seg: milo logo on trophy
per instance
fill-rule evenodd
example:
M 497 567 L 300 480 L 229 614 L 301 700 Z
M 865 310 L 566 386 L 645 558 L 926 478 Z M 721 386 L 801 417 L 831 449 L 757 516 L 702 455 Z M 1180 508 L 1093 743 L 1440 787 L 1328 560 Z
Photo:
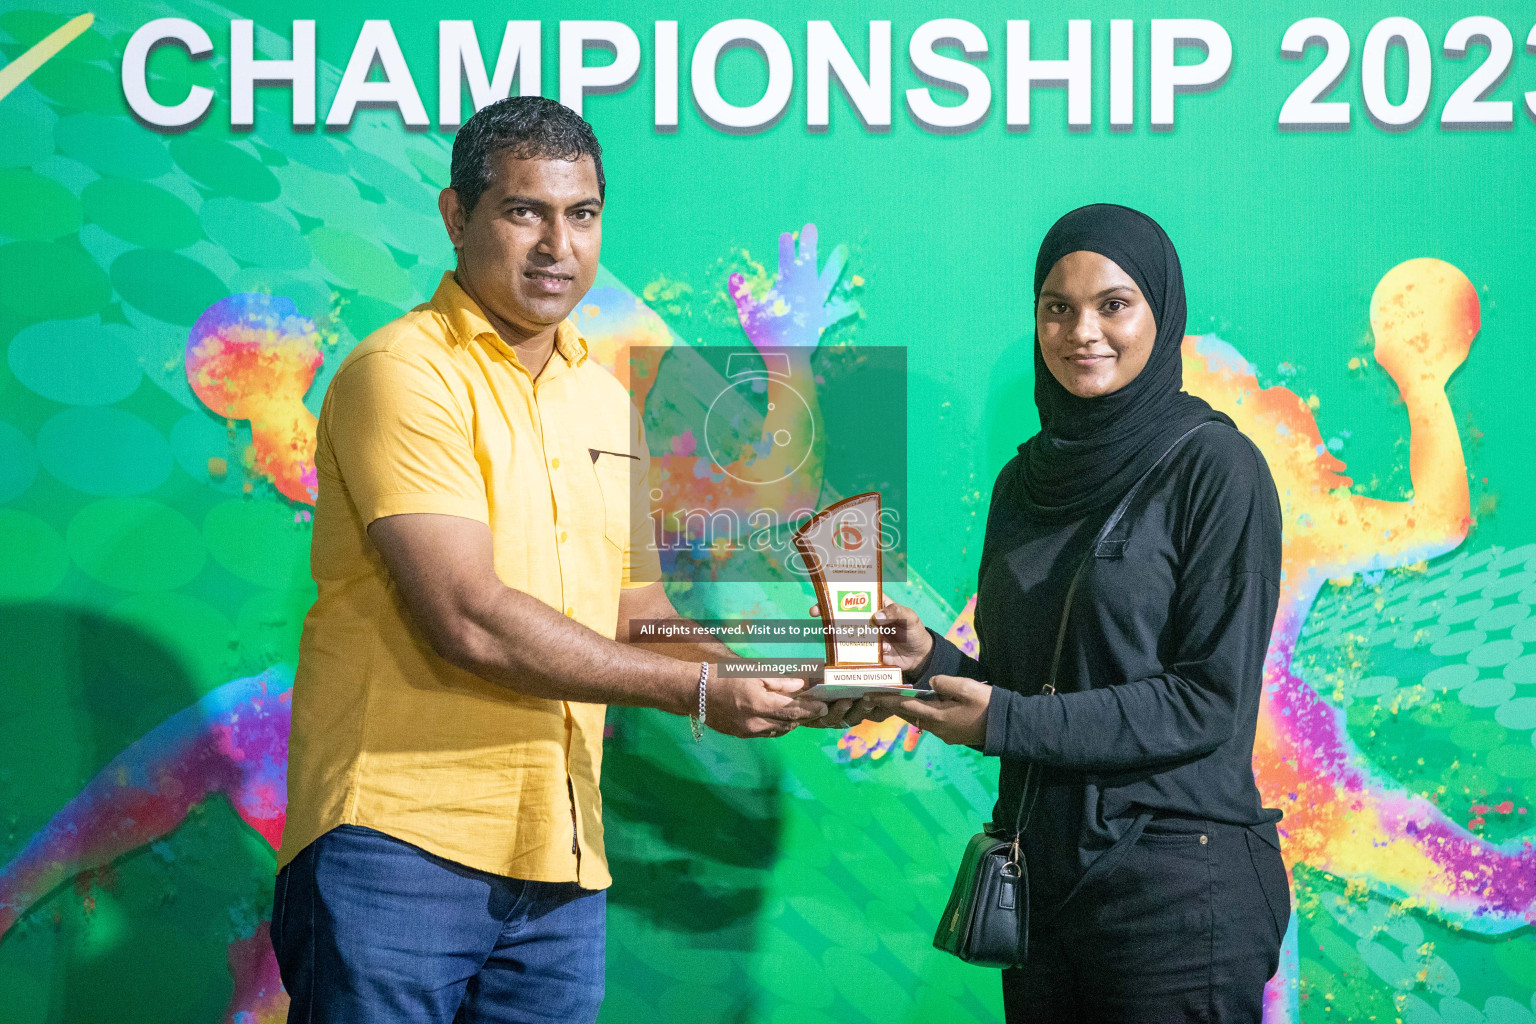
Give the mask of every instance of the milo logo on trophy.
M 839 611 L 872 611 L 872 603 L 868 592 L 860 591 L 839 591 L 839 595 L 837 607 Z
M 825 631 L 826 665 L 822 683 L 807 693 L 824 698 L 855 696 L 871 691 L 917 693 L 904 685 L 899 668 L 884 665 L 878 639 L 845 639 L 833 633 L 835 627 L 871 626 L 871 616 L 882 604 L 882 563 L 880 545 L 880 493 L 868 492 L 840 501 L 816 514 L 796 531 L 793 540 L 814 586 Z

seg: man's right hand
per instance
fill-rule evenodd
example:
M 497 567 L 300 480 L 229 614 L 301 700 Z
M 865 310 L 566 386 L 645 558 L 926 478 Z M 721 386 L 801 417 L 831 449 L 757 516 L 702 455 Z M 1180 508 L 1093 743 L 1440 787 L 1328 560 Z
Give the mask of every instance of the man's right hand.
M 721 676 L 717 671 L 718 666 L 711 666 L 711 676 L 708 684 L 706 724 L 711 728 L 728 735 L 745 738 L 782 736 L 797 725 L 827 715 L 827 706 L 821 701 L 800 699 L 794 696 L 808 687 L 806 680 L 794 678 L 750 678 Z

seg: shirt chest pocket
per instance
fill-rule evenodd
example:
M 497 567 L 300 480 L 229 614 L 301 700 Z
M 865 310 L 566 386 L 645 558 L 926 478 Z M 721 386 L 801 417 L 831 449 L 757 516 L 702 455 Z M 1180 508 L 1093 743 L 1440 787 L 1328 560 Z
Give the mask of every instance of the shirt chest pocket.
M 621 550 L 627 547 L 631 530 L 631 486 L 633 474 L 638 471 L 638 459 L 628 455 L 607 451 L 596 451 L 592 464 L 603 506 L 603 530 L 605 538 Z

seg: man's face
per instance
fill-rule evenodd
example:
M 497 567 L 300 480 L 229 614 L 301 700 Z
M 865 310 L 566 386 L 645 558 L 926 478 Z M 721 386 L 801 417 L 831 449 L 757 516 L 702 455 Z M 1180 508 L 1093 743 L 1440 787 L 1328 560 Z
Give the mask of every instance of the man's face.
M 587 155 L 576 161 L 496 155 L 492 158 L 493 180 L 469 213 L 464 212 L 453 189 L 445 189 L 440 196 L 440 210 L 457 255 L 459 281 L 489 314 L 532 336 L 564 320 L 594 282 L 600 255 L 602 207 L 594 163 Z

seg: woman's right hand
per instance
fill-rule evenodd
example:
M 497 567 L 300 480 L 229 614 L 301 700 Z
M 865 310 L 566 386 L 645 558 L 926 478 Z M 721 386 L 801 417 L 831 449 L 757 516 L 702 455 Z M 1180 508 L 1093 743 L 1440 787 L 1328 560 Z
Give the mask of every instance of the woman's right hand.
M 899 626 L 898 637 L 890 641 L 882 641 L 882 651 L 885 664 L 902 669 L 904 675 L 908 680 L 915 679 L 926 667 L 933 648 L 932 639 L 918 615 L 913 609 L 900 605 L 885 596 L 882 608 L 871 617 L 876 625 L 895 624 Z M 819 604 L 813 604 L 809 612 L 813 617 L 820 614 Z

